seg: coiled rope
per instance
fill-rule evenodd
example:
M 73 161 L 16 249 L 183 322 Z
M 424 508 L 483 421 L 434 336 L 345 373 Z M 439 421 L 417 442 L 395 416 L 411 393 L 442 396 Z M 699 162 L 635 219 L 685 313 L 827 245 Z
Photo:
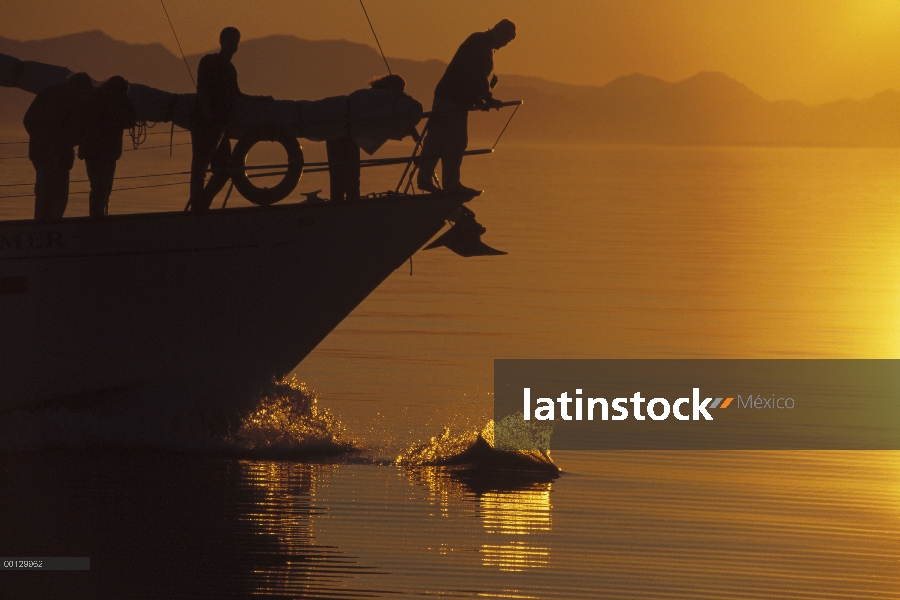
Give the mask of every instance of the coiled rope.
M 133 145 L 133 149 L 137 150 L 139 146 L 145 142 L 147 138 L 147 132 L 148 128 L 152 128 L 156 123 L 150 124 L 142 120 L 136 123 L 132 128 L 128 129 L 128 134 L 131 139 Z

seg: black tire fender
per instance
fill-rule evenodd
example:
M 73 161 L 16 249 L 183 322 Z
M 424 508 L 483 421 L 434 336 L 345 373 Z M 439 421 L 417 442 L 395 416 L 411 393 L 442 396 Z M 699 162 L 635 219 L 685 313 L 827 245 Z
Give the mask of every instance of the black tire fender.
M 296 187 L 301 177 L 304 165 L 304 159 L 302 149 L 296 137 L 289 134 L 283 127 L 276 125 L 257 127 L 238 139 L 232 154 L 232 179 L 234 186 L 240 194 L 250 202 L 259 206 L 268 206 L 286 198 Z M 272 188 L 256 186 L 248 176 L 246 169 L 246 159 L 253 146 L 263 141 L 280 143 L 287 153 L 288 164 L 284 178 Z

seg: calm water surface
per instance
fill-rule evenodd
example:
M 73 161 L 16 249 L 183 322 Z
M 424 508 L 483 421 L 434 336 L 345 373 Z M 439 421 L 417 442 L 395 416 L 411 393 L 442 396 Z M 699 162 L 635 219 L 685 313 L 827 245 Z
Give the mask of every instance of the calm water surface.
M 431 468 L 385 464 L 416 443 L 442 432 L 480 429 L 490 416 L 493 358 L 796 357 L 891 357 L 900 355 L 900 252 L 900 150 L 684 148 L 615 148 L 501 145 L 497 155 L 466 161 L 463 181 L 488 190 L 470 205 L 486 228 L 485 241 L 510 253 L 504 257 L 462 259 L 444 250 L 421 252 L 381 287 L 295 370 L 347 427 L 345 436 L 365 448 L 363 454 L 323 464 L 252 457 L 235 459 L 158 449 L 109 447 L 115 425 L 94 415 L 55 414 L 70 432 L 61 451 L 51 433 L 39 450 L 0 453 L 0 554 L 90 556 L 93 570 L 86 573 L 1 573 L 0 596 L 17 598 L 292 597 L 707 598 L 900 598 L 900 455 L 887 452 L 554 453 L 565 475 L 551 483 L 511 485 L 468 482 Z M 184 185 L 114 195 L 113 212 L 183 208 Z M 119 174 L 185 170 L 188 148 L 176 146 L 172 160 L 156 149 L 125 155 Z M 3 182 L 29 181 L 27 161 L 0 161 Z M 0 200 L 0 218 L 27 217 L 31 199 Z M 364 188 L 392 188 L 400 172 L 364 174 Z M 328 187 L 323 177 L 305 176 L 298 192 Z M 70 214 L 86 214 L 86 196 L 72 196 Z

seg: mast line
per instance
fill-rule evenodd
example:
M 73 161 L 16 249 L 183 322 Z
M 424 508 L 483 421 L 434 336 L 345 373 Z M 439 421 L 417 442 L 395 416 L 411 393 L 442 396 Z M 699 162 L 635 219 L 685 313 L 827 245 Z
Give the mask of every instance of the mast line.
M 363 0 L 359 0 L 361 6 L 363 10 L 378 47 L 390 75 L 392 75 L 392 72 L 379 41 L 376 33 L 373 26 L 363 2 Z
M 188 64 L 176 32 L 173 24 L 166 8 L 163 0 L 159 0 L 162 6 L 177 44 L 185 65 L 195 89 L 197 88 L 197 85 L 191 70 Z

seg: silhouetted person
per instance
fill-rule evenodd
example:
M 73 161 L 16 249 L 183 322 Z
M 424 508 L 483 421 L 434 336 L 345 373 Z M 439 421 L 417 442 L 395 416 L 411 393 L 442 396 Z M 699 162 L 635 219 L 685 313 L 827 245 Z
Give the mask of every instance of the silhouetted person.
M 465 187 L 460 181 L 460 171 L 462 156 L 468 143 L 467 128 L 468 109 L 479 107 L 486 108 L 497 106 L 500 102 L 494 99 L 491 92 L 492 82 L 488 80 L 493 70 L 493 51 L 507 45 L 516 35 L 515 24 L 504 19 L 488 31 L 475 33 L 468 37 L 459 48 L 436 87 L 432 110 L 435 114 L 429 118 L 419 166 L 417 187 L 423 191 L 440 192 L 433 182 L 434 171 L 439 158 L 442 162 L 443 190 L 450 193 L 473 194 L 478 191 Z
M 76 118 L 79 107 L 93 88 L 93 80 L 85 73 L 77 73 L 70 76 L 62 83 L 43 90 L 36 95 L 25 115 L 23 123 L 29 135 L 29 157 L 35 169 L 35 220 L 41 222 L 63 217 L 68 200 L 70 171 L 74 163 L 74 148 L 76 141 Z
M 329 166 L 330 188 L 330 200 L 337 202 L 357 200 L 360 196 L 360 147 L 349 137 L 330 140 L 326 140 L 326 147 Z M 384 89 L 403 92 L 405 88 L 405 80 L 399 75 L 394 74 L 374 79 L 368 83 L 371 89 Z
M 108 213 L 109 199 L 114 182 L 117 160 L 121 157 L 123 147 L 122 138 L 124 129 L 133 127 L 137 119 L 133 105 L 128 97 L 129 85 L 125 79 L 119 76 L 114 76 L 92 91 L 83 107 L 78 139 L 79 147 L 78 156 L 85 161 L 85 166 L 90 183 L 89 212 L 90 216 L 96 218 L 105 217 Z
M 240 97 L 273 100 L 272 96 L 245 96 L 239 89 L 236 70 L 231 61 L 239 46 L 241 32 L 233 27 L 226 27 L 220 33 L 220 52 L 204 56 L 198 67 L 196 100 L 189 118 L 193 151 L 190 188 L 190 206 L 192 211 L 206 212 L 214 198 L 230 178 L 231 160 L 231 144 L 224 132 L 230 115 Z M 210 166 L 213 174 L 204 188 L 206 171 Z
M 237 72 L 231 61 L 239 46 L 240 33 L 235 27 L 225 27 L 220 34 L 220 52 L 204 56 L 200 61 L 197 73 L 197 94 L 195 104 L 190 115 L 190 125 L 193 155 L 191 169 L 190 194 L 191 211 L 206 211 L 214 198 L 228 180 L 231 158 L 231 142 L 224 134 L 227 121 L 235 103 L 241 95 L 237 79 Z M 212 175 L 204 188 L 206 171 L 211 165 Z

